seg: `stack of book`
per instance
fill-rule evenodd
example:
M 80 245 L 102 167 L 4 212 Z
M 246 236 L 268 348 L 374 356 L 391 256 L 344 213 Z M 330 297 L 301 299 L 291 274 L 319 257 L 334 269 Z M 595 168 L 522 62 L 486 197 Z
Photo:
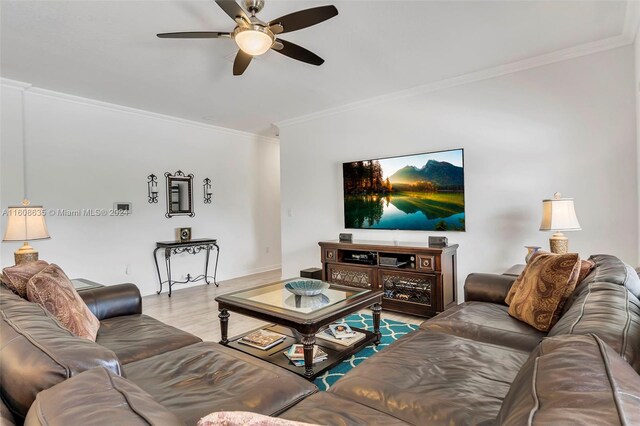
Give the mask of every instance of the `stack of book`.
M 243 344 L 257 348 L 263 350 L 269 349 L 285 340 L 286 336 L 281 334 L 270 331 L 268 330 L 262 329 L 253 332 L 245 336 L 238 340 L 238 342 Z
M 304 366 L 304 348 L 302 344 L 295 344 L 290 347 L 288 351 L 284 352 L 285 356 L 296 366 L 299 367 Z M 313 350 L 313 364 L 326 360 L 329 355 L 316 345 L 314 345 Z
M 344 346 L 349 346 L 361 340 L 365 337 L 364 333 L 359 332 L 352 330 L 348 324 L 344 323 L 331 324 L 326 330 L 317 334 L 316 338 L 332 342 Z

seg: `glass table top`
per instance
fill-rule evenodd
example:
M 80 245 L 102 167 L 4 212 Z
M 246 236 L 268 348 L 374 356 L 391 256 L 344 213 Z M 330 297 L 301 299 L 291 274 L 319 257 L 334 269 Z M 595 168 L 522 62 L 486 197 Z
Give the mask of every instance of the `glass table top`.
M 278 282 L 246 290 L 235 292 L 220 296 L 220 299 L 228 299 L 240 302 L 246 302 L 252 305 L 258 305 L 282 309 L 301 314 L 309 314 L 351 299 L 364 294 L 370 293 L 372 290 L 365 289 L 340 287 L 325 283 L 330 287 L 322 290 L 322 293 L 314 296 L 302 296 L 294 294 L 285 288 L 285 284 L 295 281 L 300 281 L 300 278 Z

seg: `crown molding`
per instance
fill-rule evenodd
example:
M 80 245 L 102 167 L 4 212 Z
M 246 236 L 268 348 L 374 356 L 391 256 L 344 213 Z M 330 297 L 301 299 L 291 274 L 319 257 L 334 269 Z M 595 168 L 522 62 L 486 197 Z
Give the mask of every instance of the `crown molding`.
M 0 77 L 0 85 L 4 87 L 9 88 L 20 90 L 25 90 L 33 86 L 30 84 L 15 80 Z
M 0 86 L 22 90 L 31 95 L 35 95 L 87 106 L 130 114 L 178 124 L 185 126 L 214 131 L 253 140 L 257 140 L 269 143 L 279 143 L 279 139 L 248 132 L 232 129 L 166 115 L 106 102 L 96 100 L 36 87 L 28 83 L 18 81 L 0 77 Z
M 569 48 L 490 68 L 406 89 L 358 101 L 273 123 L 280 129 L 290 126 L 361 108 L 429 93 L 472 83 L 543 66 L 605 51 L 625 46 L 633 43 L 634 39 L 630 37 L 631 30 L 628 34 L 624 34 L 575 46 Z M 628 19 L 624 22 L 630 21 L 629 28 L 633 27 L 633 19 Z M 629 10 L 634 8 L 628 5 L 627 16 L 629 16 Z

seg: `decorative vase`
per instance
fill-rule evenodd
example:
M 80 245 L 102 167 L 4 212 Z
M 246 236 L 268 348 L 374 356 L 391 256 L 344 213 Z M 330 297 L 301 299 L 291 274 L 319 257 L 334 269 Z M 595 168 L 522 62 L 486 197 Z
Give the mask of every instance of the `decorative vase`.
M 526 256 L 525 255 L 525 260 L 526 264 L 528 264 L 532 256 L 542 248 L 538 246 L 526 246 L 524 247 L 528 250 Z

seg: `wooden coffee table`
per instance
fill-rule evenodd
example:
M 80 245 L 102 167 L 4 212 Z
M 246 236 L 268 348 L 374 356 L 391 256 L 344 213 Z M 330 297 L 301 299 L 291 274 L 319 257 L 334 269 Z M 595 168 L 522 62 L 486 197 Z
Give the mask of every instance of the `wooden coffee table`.
M 377 345 L 380 341 L 380 315 L 383 292 L 331 284 L 321 295 L 308 297 L 294 295 L 283 286 L 290 279 L 261 286 L 251 289 L 234 292 L 219 296 L 215 299 L 219 305 L 219 315 L 221 327 L 221 338 L 220 343 L 280 366 L 311 380 L 337 364 L 363 347 L 373 342 Z M 228 331 L 229 311 L 259 319 L 274 324 L 265 328 L 284 334 L 286 338 L 283 342 L 267 350 L 262 350 L 238 343 L 239 339 L 248 333 L 228 339 Z M 324 330 L 331 324 L 366 307 L 372 307 L 374 332 L 351 327 L 355 330 L 365 334 L 365 338 L 349 346 L 344 346 L 323 340 L 316 341 L 316 334 Z M 301 343 L 304 347 L 305 367 L 295 367 L 283 353 L 294 343 Z M 317 343 L 328 355 L 328 359 L 313 366 L 313 347 Z

